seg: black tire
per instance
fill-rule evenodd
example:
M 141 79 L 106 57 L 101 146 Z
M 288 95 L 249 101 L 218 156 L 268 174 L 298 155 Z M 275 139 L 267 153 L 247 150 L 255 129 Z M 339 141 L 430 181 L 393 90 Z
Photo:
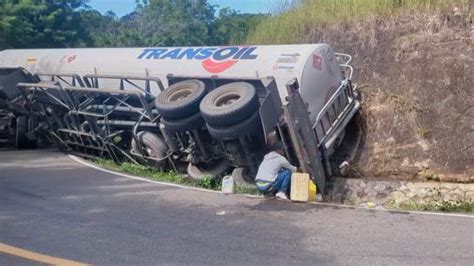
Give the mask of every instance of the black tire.
M 188 164 L 187 171 L 188 177 L 193 180 L 201 180 L 207 176 L 209 176 L 213 179 L 216 179 L 221 177 L 230 166 L 230 164 L 228 160 L 224 159 L 211 166 L 205 168 L 191 163 Z
M 28 128 L 28 117 L 26 116 L 21 116 L 16 118 L 15 142 L 15 147 L 18 149 L 24 149 L 29 147 L 29 141 L 27 136 Z
M 34 136 L 33 138 L 28 140 L 28 148 L 34 149 L 37 148 L 38 142 L 36 128 L 38 127 L 39 123 L 38 119 L 36 116 L 32 116 L 28 118 L 28 132 L 30 132 L 35 135 Z
M 34 116 L 32 116 L 28 118 L 28 130 L 32 132 L 38 127 L 39 123 L 38 118 Z
M 258 112 L 249 118 L 238 124 L 230 126 L 224 127 L 217 127 L 207 124 L 207 128 L 211 136 L 217 139 L 236 139 L 242 136 L 248 135 L 255 136 L 262 132 L 262 127 L 260 117 Z
M 249 176 L 246 169 L 242 167 L 237 167 L 239 168 L 234 168 L 234 170 L 232 172 L 232 177 L 234 181 L 235 184 L 240 187 L 247 188 L 255 188 L 255 180 Z
M 205 123 L 200 113 L 197 113 L 189 117 L 183 119 L 173 120 L 169 120 L 163 119 L 161 120 L 164 125 L 166 130 L 171 133 L 180 132 L 190 131 L 192 130 L 202 128 Z
M 166 157 L 169 149 L 165 142 L 159 137 L 155 134 L 151 132 L 147 131 L 142 131 L 137 134 L 140 144 L 145 156 L 150 157 L 158 158 L 162 158 Z M 167 160 L 163 160 L 159 161 L 149 159 L 147 161 L 151 167 L 156 168 L 161 170 L 165 170 L 167 165 Z M 132 138 L 131 146 L 133 153 L 141 153 L 137 142 Z
M 196 80 L 188 80 L 179 82 L 169 87 L 160 93 L 155 100 L 155 106 L 159 114 L 165 119 L 171 120 L 182 119 L 199 112 L 199 104 L 206 94 L 205 85 L 202 81 Z
M 245 82 L 236 82 L 224 85 L 212 91 L 201 101 L 200 108 L 204 120 L 211 126 L 228 126 L 236 124 L 246 119 L 258 110 L 259 105 L 258 96 L 254 86 Z

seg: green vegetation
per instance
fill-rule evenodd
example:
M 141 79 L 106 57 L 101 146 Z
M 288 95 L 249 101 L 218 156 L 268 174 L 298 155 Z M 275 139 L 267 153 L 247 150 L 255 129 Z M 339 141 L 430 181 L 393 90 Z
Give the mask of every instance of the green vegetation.
M 268 17 L 267 15 L 257 14 L 240 14 L 234 10 L 228 8 L 220 9 L 219 15 L 211 27 L 212 31 L 212 39 L 208 42 L 211 44 L 241 44 L 245 43 L 248 35 L 251 31 L 255 30 L 255 27 L 261 23 L 264 19 Z
M 235 185 L 234 190 L 235 193 L 240 194 L 241 194 L 260 195 L 262 195 L 261 194 L 258 189 L 254 186 L 243 186 Z
M 431 194 L 431 200 L 424 202 L 418 202 L 410 199 L 405 201 L 400 202 L 396 202 L 395 200 L 390 201 L 387 205 L 388 208 L 392 208 L 405 210 L 422 211 L 446 212 L 470 213 L 474 212 L 474 202 L 471 200 L 466 201 L 460 200 L 444 200 L 440 188 L 435 187 L 429 190 Z
M 224 45 L 249 43 L 254 44 L 267 44 L 290 43 L 309 41 L 308 37 L 315 29 L 328 23 L 350 22 L 377 15 L 387 16 L 413 10 L 417 11 L 439 9 L 456 6 L 463 8 L 470 4 L 470 0 L 299 0 L 295 1 L 280 0 L 280 7 L 274 7 L 282 12 L 273 16 L 261 14 L 242 14 L 228 8 L 219 9 L 205 0 L 138 0 L 134 11 L 120 18 L 112 12 L 103 14 L 87 6 L 88 0 L 60 0 L 56 1 L 36 0 L 0 0 L 0 50 L 10 48 L 50 48 L 73 47 L 126 47 Z M 293 1 L 293 7 L 287 5 Z
M 393 201 L 388 204 L 388 207 L 396 209 L 418 211 L 423 211 L 444 212 L 469 213 L 474 213 L 474 202 L 458 201 L 436 201 L 424 203 L 419 203 L 409 200 L 411 201 L 400 202 L 402 203 L 396 203 Z
M 427 169 L 425 169 L 417 173 L 417 178 L 424 181 L 440 181 L 440 175 L 434 171 Z
M 166 172 L 158 171 L 149 167 L 128 162 L 118 164 L 110 160 L 104 160 L 92 160 L 93 163 L 101 167 L 111 170 L 138 176 L 158 181 L 185 185 L 207 189 L 219 191 L 221 190 L 221 180 L 214 180 L 209 176 L 198 181 L 194 181 L 187 178 L 185 176 L 172 171 Z M 246 187 L 234 186 L 234 192 L 238 194 L 252 194 L 256 195 L 260 194 L 255 187 L 247 186 Z
M 0 3 L 0 50 L 4 48 L 51 47 L 59 47 L 82 46 L 91 45 L 93 41 L 90 36 L 83 27 L 78 27 L 82 21 L 81 14 L 77 10 L 85 5 L 86 1 L 82 0 L 49 1 L 17 0 L 2 0 Z
M 198 184 L 187 179 L 183 176 L 172 171 L 167 172 L 157 171 L 149 167 L 128 162 L 120 164 L 113 162 L 115 161 L 98 159 L 99 160 L 93 160 L 93 163 L 104 168 L 125 173 L 143 177 L 158 181 L 168 182 L 187 185 L 198 186 Z
M 273 16 L 266 19 L 250 33 L 247 42 L 258 44 L 275 44 L 294 43 L 307 40 L 307 36 L 311 34 L 313 30 L 328 23 L 343 22 L 350 22 L 355 21 L 376 15 L 388 16 L 402 12 L 413 10 L 421 11 L 424 10 L 441 9 L 455 5 L 462 7 L 468 6 L 471 0 L 300 0 L 298 4 L 292 9 L 277 16 Z
M 157 46 L 193 46 L 239 44 L 245 42 L 249 31 L 255 27 L 267 15 L 257 14 L 242 14 L 228 8 L 217 10 L 216 6 L 211 5 L 205 0 L 138 0 L 134 11 L 119 19 L 113 12 L 109 12 L 104 15 L 88 6 L 88 0 L 1 0 L 0 5 L 0 50 L 12 48 L 59 48 L 82 47 L 134 47 Z

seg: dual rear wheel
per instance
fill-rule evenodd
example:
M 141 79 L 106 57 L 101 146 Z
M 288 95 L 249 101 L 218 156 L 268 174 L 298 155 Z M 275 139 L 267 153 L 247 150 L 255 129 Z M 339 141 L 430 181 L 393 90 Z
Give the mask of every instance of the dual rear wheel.
M 249 83 L 243 82 L 236 82 L 227 84 L 217 88 L 208 93 L 203 82 L 198 80 L 187 80 L 174 84 L 158 95 L 155 102 L 155 106 L 162 118 L 162 122 L 167 130 L 171 132 L 183 132 L 201 128 L 206 122 L 208 131 L 214 138 L 221 139 L 235 139 L 245 135 L 251 135 L 256 134 L 261 127 L 260 119 L 258 110 L 259 106 L 258 96 L 255 87 Z
M 200 129 L 206 127 L 210 135 L 214 138 L 219 140 L 230 139 L 237 139 L 243 136 L 249 136 L 257 135 L 261 129 L 261 125 L 259 113 L 259 102 L 257 93 L 255 88 L 252 84 L 244 82 L 236 82 L 227 84 L 217 88 L 208 93 L 203 82 L 198 80 L 187 80 L 174 84 L 159 94 L 155 101 L 155 106 L 158 112 L 161 116 L 161 120 L 166 130 L 171 133 L 184 132 Z M 204 165 L 195 165 L 190 163 L 187 168 L 188 176 L 193 179 L 198 180 L 206 176 L 218 177 L 229 168 L 229 162 L 226 160 L 218 161 Z M 149 142 L 141 144 L 146 147 L 151 143 L 148 137 L 140 137 Z M 157 152 L 163 152 L 162 148 L 157 148 Z M 132 147 L 138 145 L 132 143 Z M 157 146 L 158 141 L 154 141 Z
M 243 82 L 235 82 L 219 87 L 211 92 L 201 101 L 200 110 L 203 117 L 206 122 L 208 131 L 214 138 L 221 139 L 236 139 L 245 135 L 256 135 L 261 127 L 259 112 L 259 102 L 255 87 L 249 83 Z

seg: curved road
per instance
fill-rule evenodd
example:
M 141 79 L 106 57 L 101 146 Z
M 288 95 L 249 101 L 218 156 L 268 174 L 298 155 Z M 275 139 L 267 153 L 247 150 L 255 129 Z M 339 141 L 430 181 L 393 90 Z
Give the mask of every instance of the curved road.
M 209 264 L 266 264 L 286 265 L 303 264 L 307 265 L 326 264 L 472 265 L 474 261 L 474 217 L 459 217 L 327 207 L 318 205 L 298 204 L 273 200 L 255 199 L 238 196 L 196 191 L 149 183 L 107 173 L 86 167 L 55 151 L 48 150 L 28 151 L 13 151 L 1 150 L 0 155 L 0 243 L 30 251 L 84 263 L 104 265 Z M 0 253 L 0 265 L 35 265 L 36 263 L 19 255 Z

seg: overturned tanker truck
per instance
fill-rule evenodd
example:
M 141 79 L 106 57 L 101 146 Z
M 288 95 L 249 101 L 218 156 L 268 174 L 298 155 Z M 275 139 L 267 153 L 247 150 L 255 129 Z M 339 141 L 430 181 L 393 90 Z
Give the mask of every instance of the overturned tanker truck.
M 53 143 L 66 152 L 86 157 L 107 158 L 118 162 L 129 161 L 144 163 L 158 169 L 186 172 L 190 178 L 199 179 L 210 174 L 214 179 L 231 172 L 236 182 L 252 182 L 268 145 L 275 141 L 281 141 L 291 162 L 311 175 L 320 190 L 324 192 L 326 180 L 339 168 L 333 157 L 345 136 L 352 134 L 350 125 L 360 106 L 357 92 L 351 81 L 353 72 L 350 55 L 336 53 L 326 44 L 302 45 L 211 47 L 151 48 L 3 50 L 0 55 L 0 138 L 9 139 L 19 148 L 34 147 L 38 139 L 49 146 Z

